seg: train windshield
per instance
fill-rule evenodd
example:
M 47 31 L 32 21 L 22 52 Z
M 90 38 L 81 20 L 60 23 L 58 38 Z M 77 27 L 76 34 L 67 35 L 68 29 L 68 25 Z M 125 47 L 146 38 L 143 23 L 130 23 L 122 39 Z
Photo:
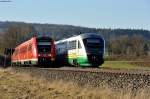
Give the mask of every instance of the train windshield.
M 96 52 L 103 51 L 104 46 L 104 42 L 103 39 L 95 38 L 88 38 L 83 40 L 85 47 L 87 51 L 92 51 Z
M 45 54 L 50 53 L 51 49 L 51 39 L 49 38 L 39 38 L 41 39 L 37 39 L 37 43 L 38 53 L 41 54 Z

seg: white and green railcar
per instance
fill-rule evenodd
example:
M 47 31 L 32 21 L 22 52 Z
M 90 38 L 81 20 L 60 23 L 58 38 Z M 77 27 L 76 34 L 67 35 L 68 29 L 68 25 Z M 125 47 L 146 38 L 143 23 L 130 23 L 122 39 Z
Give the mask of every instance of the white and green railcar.
M 75 66 L 80 66 L 84 67 L 90 66 L 97 67 L 104 63 L 104 59 L 105 43 L 104 39 L 99 35 L 96 33 L 87 33 L 83 34 L 76 36 L 61 40 L 56 42 L 56 56 L 57 62 L 62 63 L 68 63 Z

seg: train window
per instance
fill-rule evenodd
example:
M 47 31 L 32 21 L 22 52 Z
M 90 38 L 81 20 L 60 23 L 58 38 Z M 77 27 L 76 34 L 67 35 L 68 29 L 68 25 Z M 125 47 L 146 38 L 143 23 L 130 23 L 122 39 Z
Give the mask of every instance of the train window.
M 49 42 L 38 42 L 38 45 L 51 45 L 51 43 Z
M 97 44 L 101 43 L 100 39 L 87 39 L 87 43 L 90 43 Z
M 70 41 L 69 44 L 69 49 L 71 50 L 72 49 L 76 49 L 76 41 L 74 40 L 75 41 Z
M 20 48 L 19 51 L 19 53 L 22 53 L 22 48 Z
M 40 37 L 42 38 L 37 38 L 37 42 L 51 42 L 53 41 L 49 38 L 45 37 Z
M 15 55 L 19 54 L 18 53 L 18 48 L 15 52 Z
M 28 50 L 27 49 L 26 47 L 22 47 L 20 50 L 20 53 L 24 53 Z
M 102 43 L 104 43 L 102 39 L 97 39 L 87 38 L 89 39 L 84 39 L 84 43 L 86 47 L 93 48 L 100 48 L 104 46 L 104 44 Z
M 80 50 L 81 46 L 80 41 L 78 41 L 78 47 Z
M 25 52 L 25 48 L 22 48 L 22 52 L 24 53 Z
M 60 53 L 65 53 L 67 49 L 67 42 L 62 42 L 58 44 L 57 45 L 57 52 Z
M 32 45 L 29 45 L 29 46 L 28 50 L 31 51 L 32 49 Z

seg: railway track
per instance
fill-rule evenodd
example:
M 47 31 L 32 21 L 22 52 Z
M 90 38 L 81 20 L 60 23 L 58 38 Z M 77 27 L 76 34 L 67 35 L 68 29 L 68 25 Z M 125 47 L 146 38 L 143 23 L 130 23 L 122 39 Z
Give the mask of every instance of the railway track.
M 83 72 L 98 73 L 109 73 L 120 74 L 135 75 L 141 75 L 150 76 L 150 70 L 146 70 L 132 69 L 116 69 L 102 68 L 88 68 L 74 67 L 68 67 L 54 68 L 46 68 L 32 67 L 20 67 L 19 68 L 20 68 L 23 69 L 31 69 L 29 68 L 34 69 L 32 68 L 37 69 L 39 69 L 53 71 L 58 71 L 73 72 Z M 19 67 L 14 67 L 11 68 L 15 68 L 18 69 L 18 68 Z
M 101 87 L 108 86 L 108 87 L 116 90 L 129 88 L 133 91 L 135 91 L 138 89 L 147 88 L 150 92 L 150 71 L 131 70 L 113 70 L 107 69 L 89 68 L 76 68 L 72 67 L 54 68 L 46 68 L 28 67 L 12 67 L 12 71 L 13 70 L 20 73 L 24 72 L 29 74 L 33 77 L 45 79 L 51 82 L 54 81 L 58 80 L 62 80 L 66 82 L 73 82 L 75 85 L 80 86 L 97 87 Z

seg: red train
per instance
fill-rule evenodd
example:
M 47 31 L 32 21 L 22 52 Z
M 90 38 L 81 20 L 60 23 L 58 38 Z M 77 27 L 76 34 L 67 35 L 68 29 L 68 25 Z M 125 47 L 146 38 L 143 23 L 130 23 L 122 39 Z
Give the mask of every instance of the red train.
M 34 65 L 49 64 L 53 62 L 55 60 L 56 54 L 55 46 L 54 41 L 51 37 L 45 36 L 41 36 L 43 37 L 33 37 L 29 40 L 28 40 L 21 44 L 16 47 L 14 52 L 12 56 L 11 57 L 12 65 Z

